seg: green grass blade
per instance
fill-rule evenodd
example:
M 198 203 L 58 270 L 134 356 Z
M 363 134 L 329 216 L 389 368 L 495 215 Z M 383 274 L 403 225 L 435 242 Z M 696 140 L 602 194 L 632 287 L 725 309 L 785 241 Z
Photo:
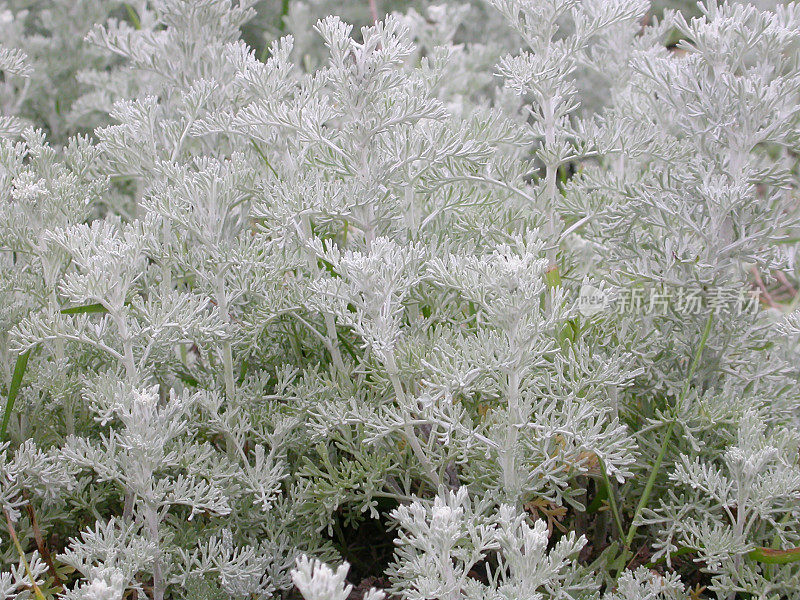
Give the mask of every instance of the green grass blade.
M 251 144 L 265 164 L 275 176 L 277 178 L 279 177 L 276 171 L 272 166 L 264 153 L 256 142 L 256 141 L 251 139 Z
M 642 496 L 637 506 L 627 535 L 624 541 L 624 549 L 629 550 L 637 530 L 636 522 L 647 505 L 674 430 L 676 422 L 673 417 L 664 436 L 659 453 L 652 468 Z M 677 405 L 681 405 L 688 393 L 695 371 L 708 339 L 712 325 L 714 313 L 712 312 L 708 317 L 699 346 L 698 346 Z
M 598 456 L 598 461 L 605 487 L 607 491 L 607 497 L 617 531 L 621 538 L 624 534 L 624 530 L 622 525 L 621 516 L 616 501 L 615 492 L 603 461 Z
M 100 303 L 86 305 L 63 308 L 59 311 L 63 314 L 76 314 L 91 313 L 108 312 L 106 308 Z
M 6 440 L 7 427 L 21 384 L 27 365 L 29 356 L 31 351 L 28 350 L 18 356 L 15 365 L 6 403 L 5 410 L 0 428 L 0 444 Z

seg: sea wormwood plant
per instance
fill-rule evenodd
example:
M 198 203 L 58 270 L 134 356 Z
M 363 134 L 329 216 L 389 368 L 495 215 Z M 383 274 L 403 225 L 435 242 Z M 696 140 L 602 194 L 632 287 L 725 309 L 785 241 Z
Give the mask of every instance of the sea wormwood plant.
M 80 600 L 254 598 L 460 600 L 800 599 L 800 396 L 798 392 L 798 143 L 800 139 L 800 6 L 794 3 L 705 2 L 673 11 L 641 0 L 286 1 L 176 0 L 30 2 L 0 1 L 0 469 L 0 593 L 6 598 Z

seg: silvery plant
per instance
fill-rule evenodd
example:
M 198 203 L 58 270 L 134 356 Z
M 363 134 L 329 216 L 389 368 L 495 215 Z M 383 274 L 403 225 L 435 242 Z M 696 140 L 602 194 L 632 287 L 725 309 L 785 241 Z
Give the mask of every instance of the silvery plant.
M 656 3 L 640 0 L 454 0 L 448 1 L 328 0 L 0 0 L 0 597 L 23 600 L 291 600 L 767 600 L 800 599 L 800 264 L 800 4 L 776 2 Z

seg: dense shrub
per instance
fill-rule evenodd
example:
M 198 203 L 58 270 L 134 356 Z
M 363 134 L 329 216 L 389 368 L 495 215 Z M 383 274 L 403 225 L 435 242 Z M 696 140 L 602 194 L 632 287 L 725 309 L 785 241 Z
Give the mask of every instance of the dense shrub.
M 714 2 L 675 11 L 640 0 L 502 0 L 449 2 L 189 0 L 52 0 L 0 1 L 0 389 L 5 404 L 0 451 L 0 506 L 3 511 L 1 596 L 92 600 L 304 597 L 309 600 L 391 597 L 419 600 L 800 598 L 800 408 L 797 294 L 800 4 Z

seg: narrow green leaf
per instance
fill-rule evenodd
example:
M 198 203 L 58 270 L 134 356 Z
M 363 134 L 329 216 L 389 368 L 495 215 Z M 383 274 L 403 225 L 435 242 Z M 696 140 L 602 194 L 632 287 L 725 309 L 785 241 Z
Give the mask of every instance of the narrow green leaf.
M 0 428 L 0 444 L 6 440 L 7 428 L 12 410 L 21 385 L 22 380 L 26 369 L 29 356 L 31 351 L 28 350 L 18 356 L 15 365 L 6 403 L 5 410 Z
M 625 569 L 628 565 L 629 561 L 633 558 L 633 553 L 629 550 L 623 548 L 618 556 L 614 560 L 609 563 L 608 567 L 611 572 L 616 572 L 618 577 Z
M 598 461 L 602 476 L 609 504 L 617 531 L 617 535 L 621 536 L 625 533 L 622 525 L 621 514 L 617 505 L 614 489 L 603 460 L 598 455 Z
M 64 308 L 59 311 L 63 314 L 72 314 L 95 313 L 104 313 L 108 311 L 103 305 L 99 303 Z
M 137 30 L 141 30 L 141 22 L 138 15 L 134 9 L 130 4 L 126 3 L 124 5 L 126 9 L 132 25 Z
M 785 550 L 779 550 L 763 547 L 759 547 L 747 553 L 747 558 L 754 561 L 769 564 L 787 564 L 795 562 L 800 562 L 800 548 L 793 548 Z

